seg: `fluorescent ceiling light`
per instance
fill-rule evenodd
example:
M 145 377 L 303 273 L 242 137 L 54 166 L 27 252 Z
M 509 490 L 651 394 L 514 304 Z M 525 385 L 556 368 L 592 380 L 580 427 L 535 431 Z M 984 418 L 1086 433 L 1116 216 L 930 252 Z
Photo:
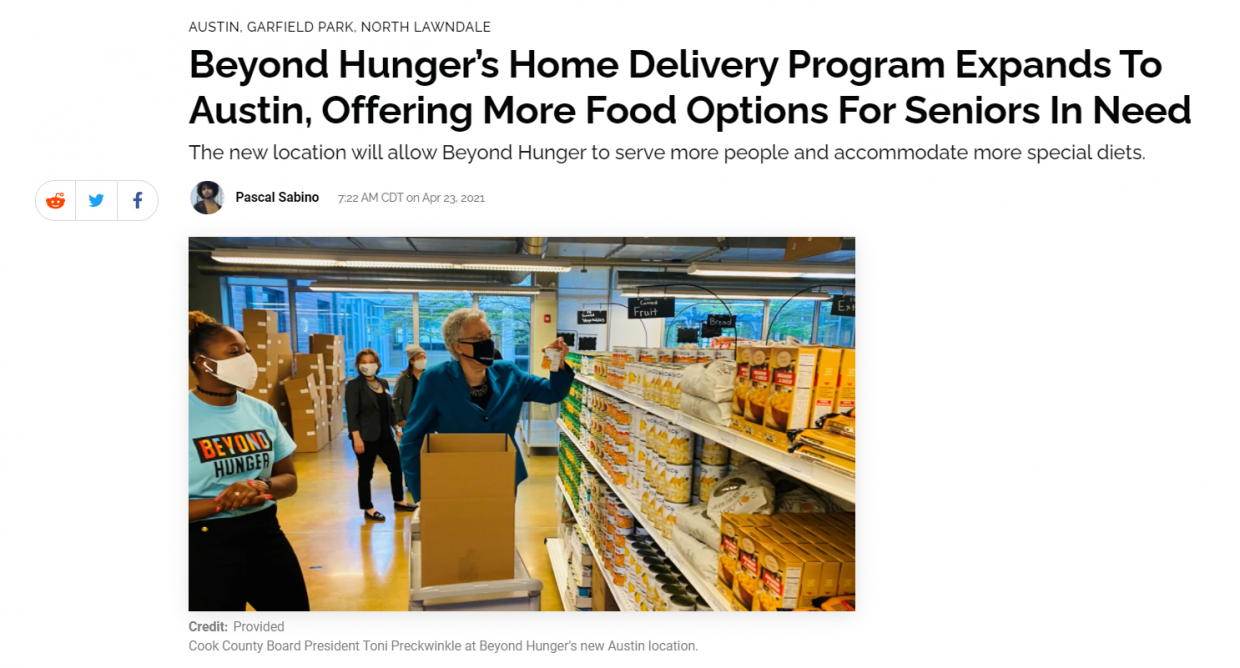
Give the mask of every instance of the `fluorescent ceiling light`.
M 793 262 L 788 263 L 730 262 L 695 262 L 690 264 L 688 274 L 703 276 L 786 278 L 841 279 L 855 279 L 855 265 Z
M 212 252 L 212 259 L 220 263 L 278 266 L 422 269 L 472 270 L 489 271 L 520 271 L 561 273 L 571 271 L 571 263 L 563 261 L 501 256 L 452 256 L 418 253 L 367 252 L 363 251 L 316 251 L 249 248 L 245 249 L 225 249 Z
M 373 282 L 339 281 L 316 281 L 308 287 L 313 292 L 349 292 L 411 294 L 421 292 L 469 293 L 483 295 L 522 295 L 537 296 L 541 292 L 540 288 L 523 286 L 499 286 L 488 284 L 444 283 L 390 284 L 377 284 Z
M 465 262 L 461 264 L 458 268 L 470 270 L 503 271 L 528 271 L 542 273 L 563 273 L 571 270 L 571 263 L 562 263 L 548 264 L 543 260 L 536 264 L 518 264 L 498 263 L 494 264 Z
M 816 300 L 820 301 L 833 299 L 834 295 L 823 293 L 811 293 L 807 292 L 790 298 L 791 293 L 718 293 L 718 299 L 743 300 Z M 704 291 L 699 293 L 653 291 L 644 288 L 639 291 L 630 289 L 622 291 L 621 296 L 626 297 L 669 297 L 689 299 L 715 299 L 716 295 Z

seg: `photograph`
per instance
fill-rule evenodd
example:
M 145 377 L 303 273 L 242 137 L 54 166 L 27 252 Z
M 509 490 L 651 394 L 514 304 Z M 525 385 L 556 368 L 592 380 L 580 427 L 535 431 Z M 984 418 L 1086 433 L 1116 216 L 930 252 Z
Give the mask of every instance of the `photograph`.
M 188 611 L 202 611 L 856 611 L 856 239 L 848 237 L 188 237 L 189 494 Z

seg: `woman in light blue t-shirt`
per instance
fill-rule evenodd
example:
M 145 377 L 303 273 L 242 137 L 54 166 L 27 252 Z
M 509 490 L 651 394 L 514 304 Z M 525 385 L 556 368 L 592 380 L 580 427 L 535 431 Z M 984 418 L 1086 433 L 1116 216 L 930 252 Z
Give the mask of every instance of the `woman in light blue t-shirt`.
M 254 388 L 258 368 L 241 334 L 201 313 L 189 313 L 189 360 L 198 385 L 189 395 L 189 609 L 193 611 L 244 611 L 247 603 L 257 610 L 309 610 L 305 581 L 297 557 L 276 520 L 276 500 L 295 495 L 298 484 L 291 456 L 296 448 L 271 405 L 237 391 Z

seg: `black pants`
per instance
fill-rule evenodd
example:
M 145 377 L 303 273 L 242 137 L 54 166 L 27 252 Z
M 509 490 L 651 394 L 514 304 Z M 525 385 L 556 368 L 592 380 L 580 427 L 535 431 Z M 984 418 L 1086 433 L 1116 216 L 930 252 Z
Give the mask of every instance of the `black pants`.
M 310 610 L 304 577 L 296 555 L 280 527 L 274 507 L 240 517 L 200 521 L 189 524 L 189 611 L 244 611 L 248 602 L 256 611 L 306 611 Z
M 359 507 L 364 510 L 372 509 L 371 484 L 376 458 L 382 459 L 389 472 L 393 500 L 401 503 L 404 499 L 404 492 L 402 480 L 402 471 L 398 445 L 389 433 L 385 438 L 375 442 L 365 442 L 363 454 L 357 455 L 358 463 L 358 485 Z

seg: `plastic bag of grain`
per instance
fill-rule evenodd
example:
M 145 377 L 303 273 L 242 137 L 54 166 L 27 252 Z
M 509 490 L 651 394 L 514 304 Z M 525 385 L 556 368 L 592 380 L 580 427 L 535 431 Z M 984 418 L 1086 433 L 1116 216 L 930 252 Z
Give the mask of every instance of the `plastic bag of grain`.
M 672 539 L 676 547 L 694 569 L 708 580 L 714 580 L 717 576 L 718 551 L 703 543 L 684 531 L 678 525 L 673 531 Z
M 679 410 L 714 425 L 723 427 L 727 426 L 731 415 L 731 404 L 727 402 L 715 402 L 686 394 L 681 394 Z
M 815 491 L 796 478 L 777 472 L 772 472 L 772 477 L 776 492 L 774 513 L 824 513 L 831 511 L 831 506 Z
M 735 369 L 735 363 L 730 360 L 716 360 L 707 364 L 692 364 L 685 367 L 680 386 L 682 395 L 689 395 L 715 403 L 723 402 L 730 403 L 732 398 Z
M 775 498 L 775 487 L 759 462 L 754 462 L 730 472 L 716 484 L 707 503 L 707 514 L 717 526 L 723 513 L 751 514 L 771 514 L 774 508 Z
M 679 531 L 683 531 L 699 541 L 708 545 L 717 551 L 720 540 L 720 530 L 718 526 L 706 513 L 707 509 L 706 504 L 698 504 L 677 511 L 675 527 Z
M 739 469 L 753 462 L 753 459 L 736 450 L 732 450 L 729 456 L 729 466 L 734 470 Z

